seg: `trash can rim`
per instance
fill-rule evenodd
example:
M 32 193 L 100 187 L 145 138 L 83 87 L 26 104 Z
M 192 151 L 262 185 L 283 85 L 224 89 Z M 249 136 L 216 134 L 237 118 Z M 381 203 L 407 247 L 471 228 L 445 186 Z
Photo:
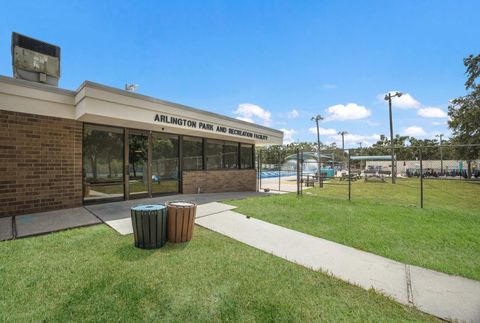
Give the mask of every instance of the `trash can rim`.
M 131 210 L 138 211 L 156 211 L 164 209 L 166 206 L 159 204 L 139 204 L 131 207 Z
M 167 206 L 186 207 L 192 207 L 197 205 L 196 203 L 188 201 L 171 201 L 166 203 Z

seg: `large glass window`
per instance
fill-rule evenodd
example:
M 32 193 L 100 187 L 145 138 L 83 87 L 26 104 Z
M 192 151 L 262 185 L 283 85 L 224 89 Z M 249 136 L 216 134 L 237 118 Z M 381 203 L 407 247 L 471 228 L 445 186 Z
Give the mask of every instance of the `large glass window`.
M 238 168 L 238 143 L 218 140 L 207 139 L 206 150 L 206 163 L 207 169 Z
M 241 168 L 244 169 L 254 168 L 253 161 L 253 145 L 249 144 L 241 144 L 240 151 Z
M 191 137 L 183 136 L 183 170 L 203 170 L 203 142 L 202 138 Z
M 128 169 L 129 173 L 129 179 L 128 181 L 130 197 L 140 196 L 144 196 L 148 194 L 148 153 L 149 145 L 147 132 L 133 130 L 129 130 L 128 138 L 129 160 L 129 165 Z
M 83 136 L 83 184 L 84 200 L 87 201 L 116 198 L 122 199 L 124 194 L 124 178 L 123 174 L 124 154 L 124 140 L 123 129 L 111 127 L 85 124 Z
M 152 193 L 169 193 L 178 192 L 178 159 L 178 136 L 158 133 L 152 133 Z
M 223 167 L 226 168 L 238 168 L 238 143 L 232 142 L 225 142 L 223 148 Z
M 217 140 L 207 139 L 206 148 L 206 168 L 209 169 L 218 169 L 222 168 L 223 164 L 223 141 Z

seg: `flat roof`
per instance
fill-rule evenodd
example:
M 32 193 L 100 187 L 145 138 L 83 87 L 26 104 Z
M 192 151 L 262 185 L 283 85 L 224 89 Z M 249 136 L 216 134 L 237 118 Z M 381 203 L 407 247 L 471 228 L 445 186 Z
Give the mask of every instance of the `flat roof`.
M 220 114 L 176 103 L 137 93 L 136 92 L 132 92 L 117 88 L 94 82 L 86 80 L 80 86 L 76 91 L 76 93 L 80 92 L 83 88 L 87 86 L 95 88 L 130 97 L 147 101 L 154 103 L 159 103 L 165 105 L 171 106 L 177 108 L 185 109 L 190 111 L 200 113 L 214 117 L 250 126 L 253 125 L 256 127 L 284 135 L 282 131 L 272 128 L 238 119 Z
M 278 133 L 283 135 L 282 131 L 276 129 L 253 123 L 216 113 L 197 108 L 196 108 L 181 104 L 133 92 L 86 80 L 75 90 L 70 90 L 50 85 L 24 80 L 2 75 L 0 75 L 0 81 L 2 81 L 36 89 L 48 91 L 55 93 L 74 96 L 80 92 L 83 88 L 87 86 L 134 98 L 156 103 L 172 106 L 172 107 L 184 109 L 199 113 L 234 122 L 251 126 L 252 125 L 259 128 Z
M 279 130 L 216 113 L 204 110 L 109 86 L 86 80 L 75 90 L 68 90 L 54 86 L 0 75 L 0 84 L 4 84 L 0 89 L 0 95 L 8 95 L 0 108 L 13 111 L 73 119 L 80 121 L 121 126 L 148 130 L 173 131 L 177 133 L 187 135 L 192 131 L 197 135 L 204 135 L 211 138 L 218 138 L 222 136 L 262 144 L 280 144 L 283 140 L 284 133 Z M 199 126 L 187 128 L 176 122 L 179 117 L 185 122 L 196 122 L 203 125 L 208 124 L 206 129 Z M 35 106 L 28 107 L 28 99 L 40 100 Z

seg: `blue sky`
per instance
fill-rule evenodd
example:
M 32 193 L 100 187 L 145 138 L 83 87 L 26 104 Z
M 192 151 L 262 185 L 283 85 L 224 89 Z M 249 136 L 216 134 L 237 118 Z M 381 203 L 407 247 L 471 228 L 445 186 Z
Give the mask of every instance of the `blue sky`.
M 327 119 L 321 122 L 321 140 L 327 143 L 340 142 L 336 132 L 342 130 L 348 131 L 347 147 L 356 147 L 360 141 L 365 145 L 375 141 L 379 134 L 388 134 L 388 108 L 381 98 L 385 92 L 398 90 L 409 94 L 394 102 L 394 133 L 415 135 L 420 138 L 431 138 L 437 133 L 449 134 L 445 114 L 450 99 L 464 94 L 465 70 L 462 59 L 468 55 L 479 53 L 478 16 L 480 1 L 207 1 L 197 1 L 0 1 L 0 74 L 12 76 L 10 45 L 11 32 L 16 31 L 61 46 L 62 52 L 60 88 L 76 89 L 85 79 L 120 88 L 127 82 L 139 84 L 140 93 L 286 130 L 286 141 L 315 141 L 316 135 L 310 131 L 314 124 L 309 118 L 319 113 Z

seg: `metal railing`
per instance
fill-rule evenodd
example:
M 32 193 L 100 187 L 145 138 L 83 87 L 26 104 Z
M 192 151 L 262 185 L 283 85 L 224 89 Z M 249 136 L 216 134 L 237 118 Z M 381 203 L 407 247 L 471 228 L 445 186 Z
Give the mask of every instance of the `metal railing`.
M 480 194 L 480 144 L 473 145 L 412 146 L 404 147 L 374 147 L 340 150 L 342 149 L 322 149 L 319 159 L 317 151 L 308 151 L 298 148 L 292 153 L 278 153 L 278 157 L 259 151 L 257 155 L 257 177 L 259 190 L 286 192 L 296 192 L 299 196 L 312 186 L 320 189 L 315 194 L 329 198 L 354 199 L 376 199 L 381 202 L 392 201 L 407 205 L 424 207 L 425 203 L 435 190 L 451 190 L 451 194 L 463 194 L 463 190 L 477 190 Z M 465 187 L 458 183 L 478 184 Z M 442 203 L 437 199 L 435 203 Z

